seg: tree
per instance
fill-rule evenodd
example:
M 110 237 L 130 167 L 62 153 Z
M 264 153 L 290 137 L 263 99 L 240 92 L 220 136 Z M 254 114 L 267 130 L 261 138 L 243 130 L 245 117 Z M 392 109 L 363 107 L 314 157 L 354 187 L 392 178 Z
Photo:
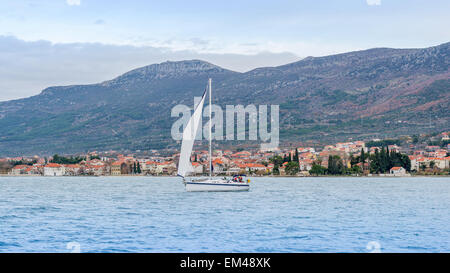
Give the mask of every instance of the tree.
M 86 159 L 82 157 L 66 157 L 60 156 L 57 154 L 55 154 L 50 162 L 52 163 L 65 164 L 77 164 L 84 160 Z
M 283 163 L 288 162 L 292 161 L 291 160 L 291 155 L 289 152 L 289 156 L 286 154 L 284 154 L 283 161 Z
M 279 167 L 276 165 L 275 165 L 272 171 L 273 174 L 275 175 L 279 175 L 280 174 Z
M 380 155 L 378 149 L 375 149 L 375 153 L 374 154 L 370 156 L 370 172 L 373 173 L 380 173 Z
M 298 162 L 299 161 L 299 157 L 298 150 L 296 147 L 294 156 L 293 161 Z
M 353 154 L 350 156 L 350 163 L 352 167 L 356 165 L 360 162 L 360 157 L 356 156 L 358 157 L 354 157 Z
M 19 165 L 27 165 L 32 166 L 32 165 L 37 163 L 37 161 L 36 160 L 28 161 L 24 161 L 22 157 L 22 159 L 18 161 L 9 161 L 9 162 L 12 166 L 13 167 Z
M 435 166 L 435 162 L 433 159 L 431 162 L 430 160 L 429 166 L 432 170 Z
M 270 157 L 270 161 L 275 165 L 273 166 L 278 166 L 278 167 L 282 165 L 284 162 L 283 158 L 280 156 L 275 156 L 271 158 Z
M 316 176 L 320 175 L 324 175 L 327 169 L 324 167 L 318 164 L 314 163 L 313 164 L 311 170 L 308 172 L 312 175 L 316 175 Z
M 365 153 L 364 148 L 361 148 L 360 161 L 362 164 L 362 170 L 364 173 L 365 165 L 366 157 Z
M 355 165 L 349 170 L 351 174 L 352 173 L 356 173 L 354 174 L 362 173 L 362 172 L 361 168 L 357 165 Z
M 402 167 L 409 172 L 411 169 L 411 162 L 408 156 L 400 153 L 393 150 L 389 151 L 388 147 L 382 147 L 379 153 L 379 149 L 376 149 L 374 154 L 370 156 L 370 173 L 384 173 L 388 172 L 393 167 Z
M 411 161 L 409 157 L 410 156 L 404 155 L 402 155 L 402 160 L 401 158 L 402 166 L 403 167 L 404 167 L 406 171 L 410 172 L 411 170 Z
M 420 167 L 421 171 L 425 171 L 426 167 L 427 166 L 423 163 L 421 163 L 419 169 Z
M 287 163 L 285 168 L 286 174 L 291 175 L 296 175 L 299 171 L 299 166 L 298 162 L 291 161 Z
M 386 169 L 385 167 L 385 172 L 389 172 L 390 170 L 393 166 L 392 167 L 391 162 L 392 164 L 390 154 L 388 147 L 386 145 L 385 161 Z
M 339 156 L 337 159 L 337 174 L 345 174 L 346 172 L 346 167 L 345 169 L 342 159 L 341 161 Z
M 137 173 L 137 169 L 136 162 L 134 162 L 133 165 L 133 172 L 134 174 Z
M 328 168 L 327 168 L 329 173 L 331 173 L 335 168 L 334 164 L 333 157 L 332 155 L 329 155 L 328 160 Z
M 387 164 L 387 160 L 386 153 L 384 147 L 381 147 L 381 151 L 379 155 L 380 162 L 379 163 L 380 171 L 381 173 L 385 173 L 388 166 Z
M 345 173 L 345 169 L 342 161 L 340 157 L 336 155 L 332 156 L 330 154 L 328 161 L 328 173 L 334 175 L 342 174 Z
M 137 173 L 141 174 L 140 173 L 142 172 L 141 169 L 140 163 L 138 161 L 137 166 Z

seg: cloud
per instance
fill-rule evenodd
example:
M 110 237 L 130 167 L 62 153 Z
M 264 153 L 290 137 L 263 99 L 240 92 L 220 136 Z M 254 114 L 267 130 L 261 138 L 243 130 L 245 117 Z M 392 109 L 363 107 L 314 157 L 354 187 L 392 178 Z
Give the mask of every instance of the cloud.
M 381 0 L 366 0 L 367 5 L 372 6 L 377 6 L 381 5 Z
M 66 0 L 66 3 L 71 6 L 77 6 L 81 5 L 81 0 Z
M 296 61 L 301 58 L 291 53 L 280 53 L 262 52 L 250 55 L 240 54 L 199 53 L 192 50 L 174 50 L 164 47 L 120 45 L 110 45 L 98 43 L 53 43 L 45 40 L 35 41 L 25 41 L 12 36 L 0 36 L 0 95 L 0 101 L 15 99 L 35 95 L 48 86 L 98 83 L 115 77 L 136 68 L 169 60 L 174 61 L 194 59 L 201 59 L 231 70 L 243 72 L 262 66 L 277 66 Z M 192 43 L 204 45 L 208 43 L 201 39 L 193 38 Z

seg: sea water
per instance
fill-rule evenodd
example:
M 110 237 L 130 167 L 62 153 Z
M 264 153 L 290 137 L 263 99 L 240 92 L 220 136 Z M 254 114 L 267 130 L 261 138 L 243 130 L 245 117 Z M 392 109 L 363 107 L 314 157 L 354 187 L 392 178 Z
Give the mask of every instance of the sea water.
M 185 192 L 180 178 L 163 177 L 0 177 L 0 252 L 450 252 L 450 177 L 362 178 L 338 177 L 308 178 L 251 178 L 251 188 L 249 192 Z

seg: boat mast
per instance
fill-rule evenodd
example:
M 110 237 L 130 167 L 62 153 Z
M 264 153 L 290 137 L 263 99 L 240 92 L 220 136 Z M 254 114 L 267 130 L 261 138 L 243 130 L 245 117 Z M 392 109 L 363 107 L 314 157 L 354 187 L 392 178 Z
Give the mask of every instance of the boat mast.
M 212 100 L 211 96 L 212 92 L 212 86 L 211 88 L 212 82 L 211 78 L 210 77 L 208 82 L 209 88 L 209 115 L 210 119 L 209 124 L 209 173 L 210 179 L 212 176 Z

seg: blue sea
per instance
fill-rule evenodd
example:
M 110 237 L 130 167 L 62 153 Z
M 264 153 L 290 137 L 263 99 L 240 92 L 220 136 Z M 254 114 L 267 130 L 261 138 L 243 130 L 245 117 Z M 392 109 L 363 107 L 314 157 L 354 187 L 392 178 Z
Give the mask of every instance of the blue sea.
M 372 178 L 251 178 L 251 190 L 247 192 L 185 192 L 180 178 L 138 177 L 0 177 L 0 252 L 450 252 L 450 177 Z

